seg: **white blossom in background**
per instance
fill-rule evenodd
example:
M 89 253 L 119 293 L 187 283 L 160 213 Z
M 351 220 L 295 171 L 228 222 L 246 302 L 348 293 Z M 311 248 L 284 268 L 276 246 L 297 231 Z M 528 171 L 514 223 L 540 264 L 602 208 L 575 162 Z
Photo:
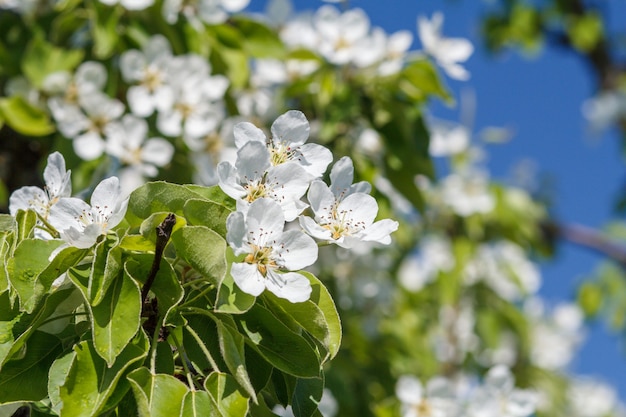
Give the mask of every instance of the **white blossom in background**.
M 227 219 L 227 234 L 226 239 L 236 255 L 245 255 L 243 262 L 234 262 L 230 272 L 238 287 L 246 293 L 257 296 L 266 289 L 278 296 L 294 303 L 308 300 L 312 291 L 309 280 L 302 274 L 290 271 L 300 270 L 314 263 L 318 255 L 317 243 L 301 231 L 293 230 L 284 231 L 285 221 L 282 208 L 272 199 L 260 198 L 251 203 L 246 214 L 239 211 L 231 213 Z
M 336 417 L 338 409 L 338 405 L 336 400 L 329 389 L 325 388 L 324 387 L 322 397 L 318 405 L 318 409 L 323 417 Z M 272 412 L 277 415 L 281 417 L 295 417 L 292 407 L 289 404 L 286 408 L 281 405 L 277 405 L 273 407 Z
M 80 199 L 71 197 L 61 198 L 50 210 L 49 222 L 60 234 L 61 238 L 66 243 L 54 251 L 57 253 L 63 247 L 70 246 L 81 248 L 88 248 L 94 245 L 100 235 L 105 234 L 111 229 L 119 224 L 125 215 L 128 199 L 122 195 L 118 178 L 110 177 L 100 182 L 93 191 L 89 204 Z
M 111 6 L 118 4 L 122 5 L 125 8 L 129 10 L 142 10 L 150 6 L 154 3 L 154 0 L 100 0 L 101 3 Z
M 418 247 L 419 251 L 407 256 L 403 261 L 398 272 L 398 278 L 401 285 L 405 288 L 410 291 L 416 292 L 420 290 L 427 284 L 435 280 L 440 272 L 449 272 L 455 265 L 455 258 L 449 240 L 437 235 L 428 235 L 421 239 Z
M 267 197 L 277 202 L 283 210 L 283 215 L 288 222 L 294 220 L 307 206 L 301 199 L 310 184 L 310 177 L 301 166 L 293 162 L 288 162 L 272 167 L 270 152 L 264 144 L 258 141 L 250 141 L 237 150 L 237 159 L 234 166 L 228 162 L 219 163 L 217 172 L 220 188 L 228 195 L 236 200 L 236 206 L 238 211 L 246 212 L 251 204 L 257 199 Z
M 509 368 L 503 365 L 497 365 L 489 370 L 485 376 L 483 384 L 476 389 L 470 397 L 466 412 L 466 417 L 530 417 L 535 413 L 538 399 L 537 393 L 531 390 L 520 389 L 515 387 L 515 379 Z
M 182 136 L 188 146 L 193 147 L 197 140 L 210 132 L 215 131 L 225 117 L 223 98 L 229 83 L 228 79 L 221 75 L 210 75 L 211 68 L 207 61 L 198 55 L 189 54 L 184 56 L 178 56 L 171 64 L 170 69 L 171 73 L 170 84 L 173 88 L 174 98 L 170 106 L 158 109 L 157 122 L 157 127 L 162 134 L 173 137 Z
M 437 359 L 443 363 L 452 363 L 461 364 L 465 359 L 467 354 L 474 351 L 478 346 L 479 339 L 474 330 L 476 322 L 476 319 L 471 301 L 467 300 L 463 300 L 458 306 L 452 306 L 446 305 L 442 306 L 439 312 L 439 325 L 437 330 L 434 335 L 433 341 L 435 352 Z
M 48 220 L 51 207 L 55 205 L 60 199 L 71 196 L 71 183 L 70 179 L 71 171 L 67 170 L 63 156 L 58 152 L 54 152 L 48 156 L 47 164 L 44 170 L 43 176 L 45 185 L 43 189 L 33 186 L 25 186 L 13 192 L 10 197 L 9 202 L 9 210 L 11 215 L 15 216 L 18 210 L 34 209 L 44 220 Z M 47 239 L 52 238 L 48 233 L 40 229 L 36 229 L 35 233 L 36 237 Z
M 433 121 L 429 124 L 430 132 L 429 153 L 434 157 L 445 157 L 455 155 L 467 150 L 470 143 L 470 132 L 465 126 L 455 123 L 440 121 Z
M 44 79 L 42 87 L 43 91 L 49 96 L 51 96 L 50 101 L 54 102 L 53 106 L 58 106 L 73 105 L 78 106 L 80 97 L 88 95 L 97 92 L 101 92 L 104 88 L 107 81 L 108 73 L 103 64 L 93 61 L 86 61 L 77 68 L 74 74 L 66 72 L 56 72 L 49 75 Z
M 319 42 L 319 36 L 313 22 L 313 15 L 310 13 L 304 12 L 306 13 L 301 13 L 288 20 L 280 30 L 280 36 L 282 41 L 291 49 L 296 49 L 303 48 L 315 51 Z
M 250 0 L 165 0 L 162 7 L 163 18 L 169 23 L 173 24 L 177 22 L 179 14 L 183 14 L 188 21 L 198 30 L 201 28 L 203 23 L 212 24 L 219 24 L 225 22 L 231 14 L 241 11 L 248 6 Z
M 490 244 L 484 244 L 479 247 L 475 255 L 467 264 L 464 270 L 466 284 L 471 285 L 481 280 L 500 296 L 509 301 L 516 301 L 523 297 L 535 294 L 541 285 L 541 277 L 538 267 L 528 259 L 523 249 L 515 243 L 503 240 Z
M 410 375 L 403 375 L 398 380 L 396 384 L 395 393 L 401 403 L 401 417 L 452 417 L 457 416 L 460 411 L 453 384 L 447 379 L 443 377 L 437 377 L 430 379 L 424 388 L 420 380 Z
M 148 125 L 145 119 L 141 119 L 131 115 L 126 115 L 119 121 L 109 124 L 105 130 L 106 138 L 106 153 L 115 158 L 124 166 L 118 173 L 123 194 L 128 195 L 136 188 L 145 182 L 146 177 L 151 178 L 157 176 L 159 167 L 163 167 L 169 164 L 174 154 L 174 146 L 165 139 L 157 137 L 148 138 Z
M 410 32 L 405 30 L 396 32 L 392 34 L 387 34 L 381 27 L 374 27 L 368 36 L 361 39 L 355 46 L 357 51 L 352 62 L 359 68 L 375 68 L 377 74 L 381 76 L 387 76 L 395 74 L 401 70 L 405 63 L 407 53 L 413 41 L 413 36 Z
M 531 347 L 530 356 L 533 363 L 542 368 L 553 370 L 563 369 L 570 364 L 584 339 L 584 331 L 583 327 L 584 313 L 576 304 L 568 303 L 562 303 L 555 306 L 552 311 L 547 312 L 541 300 L 536 298 L 531 298 L 524 304 L 524 310 L 530 319 L 531 327 Z
M 438 65 L 446 72 L 449 77 L 459 80 L 465 80 L 469 79 L 470 75 L 464 67 L 459 63 L 465 62 L 473 52 L 473 45 L 467 39 L 461 38 L 445 38 L 441 33 L 444 17 L 442 13 L 436 11 L 430 20 L 423 16 L 418 17 L 417 24 L 418 34 L 425 53 L 433 57 Z
M 197 147 L 194 152 L 189 153 L 189 157 L 195 168 L 193 176 L 194 182 L 200 184 L 208 186 L 217 185 L 219 181 L 217 170 L 218 163 L 227 162 L 234 166 L 237 159 L 237 149 L 234 143 L 234 135 L 233 131 L 236 124 L 242 121 L 242 118 L 237 116 L 229 118 L 224 120 L 219 129 L 202 137 L 197 140 Z
M 168 40 L 160 35 L 155 35 L 144 44 L 141 51 L 133 49 L 124 52 L 120 58 L 120 70 L 125 81 L 130 84 L 135 84 L 128 87 L 127 98 L 130 109 L 136 115 L 142 117 L 148 117 L 156 110 L 164 110 L 173 105 L 174 97 L 174 92 L 172 87 L 169 83 L 170 74 L 169 69 L 170 62 L 174 60 Z
M 359 45 L 363 40 L 367 38 L 370 28 L 369 16 L 360 8 L 349 9 L 342 13 L 336 8 L 330 5 L 324 5 L 318 9 L 313 17 L 313 24 L 318 36 L 318 43 L 315 49 L 332 64 L 341 65 L 345 65 L 354 61 L 359 55 L 361 49 Z
M 620 92 L 610 91 L 606 91 L 600 93 L 594 97 L 586 100 L 582 105 L 582 112 L 584 116 L 588 121 L 591 127 L 594 132 L 601 132 L 615 123 L 621 118 L 626 116 L 626 94 Z
M 466 217 L 478 213 L 488 213 L 494 209 L 495 205 L 495 200 L 489 189 L 489 179 L 486 173 L 473 169 L 460 173 L 454 173 L 444 178 L 439 185 L 441 201 L 446 205 L 454 212 L 460 216 Z
M 313 178 L 321 177 L 332 160 L 332 154 L 327 148 L 319 144 L 305 143 L 308 139 L 310 131 L 310 125 L 304 114 L 300 111 L 290 110 L 278 117 L 271 126 L 271 137 L 267 138 L 262 130 L 250 123 L 245 122 L 237 124 L 234 129 L 235 143 L 239 149 L 249 142 L 257 142 L 266 145 L 270 153 L 270 161 L 273 166 L 278 166 L 287 162 L 291 162 L 299 165 Z
M 567 398 L 569 403 L 568 412 L 568 417 L 622 417 L 626 416 L 626 410 L 623 403 L 620 402 L 617 393 L 613 387 L 601 381 L 588 378 L 574 378 L 571 383 L 567 392 Z

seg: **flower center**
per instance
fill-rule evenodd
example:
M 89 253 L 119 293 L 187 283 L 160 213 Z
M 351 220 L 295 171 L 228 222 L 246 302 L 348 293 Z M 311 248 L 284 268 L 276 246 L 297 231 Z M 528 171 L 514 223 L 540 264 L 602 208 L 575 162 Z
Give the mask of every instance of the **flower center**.
M 275 166 L 282 164 L 292 159 L 294 155 L 294 151 L 288 146 L 283 143 L 274 144 L 273 142 L 268 144 L 270 152 L 270 160 L 272 165 Z
M 260 247 L 256 245 L 252 244 L 252 253 L 247 255 L 244 261 L 249 264 L 256 264 L 258 269 L 261 274 L 265 277 L 267 273 L 267 269 L 270 268 L 274 269 L 278 267 L 275 261 L 272 256 L 272 247 Z
M 255 201 L 256 199 L 264 197 L 268 195 L 268 190 L 265 184 L 261 181 L 254 181 L 256 182 L 251 182 L 244 186 L 247 192 L 246 201 L 251 202 Z

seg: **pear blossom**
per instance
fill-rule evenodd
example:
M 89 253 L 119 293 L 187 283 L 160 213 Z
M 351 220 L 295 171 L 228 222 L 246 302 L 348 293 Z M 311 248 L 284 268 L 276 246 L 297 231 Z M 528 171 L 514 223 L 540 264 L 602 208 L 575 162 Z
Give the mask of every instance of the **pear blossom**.
M 224 192 L 236 200 L 238 211 L 247 211 L 251 203 L 260 198 L 268 197 L 274 200 L 280 205 L 287 221 L 292 221 L 308 206 L 300 200 L 305 193 L 309 185 L 309 177 L 301 166 L 293 162 L 289 162 L 273 167 L 270 162 L 270 152 L 263 143 L 252 141 L 242 146 L 237 152 L 237 159 L 234 166 L 228 162 L 223 162 L 218 165 L 218 172 L 219 185 Z
M 452 383 L 447 379 L 443 377 L 436 377 L 428 381 L 425 388 L 422 384 L 420 380 L 410 375 L 403 375 L 398 380 L 396 386 L 396 395 L 401 403 L 401 413 L 402 417 L 447 417 L 456 416 L 459 408 Z
M 311 183 L 307 196 L 312 209 L 315 215 L 315 220 L 307 216 L 300 216 L 299 220 L 302 227 L 306 232 L 315 238 L 333 243 L 345 248 L 352 248 L 360 242 L 376 242 L 384 244 L 392 243 L 390 234 L 398 229 L 398 222 L 388 219 L 373 222 L 378 212 L 378 204 L 372 196 L 361 192 L 351 194 L 339 201 L 329 186 L 317 179 Z
M 34 209 L 43 219 L 48 220 L 51 207 L 57 203 L 59 199 L 71 196 L 71 184 L 70 177 L 71 171 L 66 170 L 65 160 L 60 152 L 55 152 L 49 155 L 43 175 L 45 184 L 44 189 L 33 186 L 25 186 L 13 192 L 10 197 L 9 202 L 9 210 L 11 215 L 15 215 L 18 210 Z
M 139 82 L 138 86 L 133 84 L 128 90 L 127 96 L 130 109 L 136 116 L 145 117 L 150 116 L 156 109 L 163 110 L 173 105 L 174 99 L 174 92 L 172 86 L 168 84 L 170 62 L 173 58 L 169 43 L 166 38 L 160 35 L 155 35 L 143 46 L 142 51 L 136 50 L 129 50 L 123 53 L 120 59 L 120 70 L 125 81 L 131 83 Z
M 313 24 L 319 37 L 316 50 L 332 64 L 341 65 L 345 65 L 353 62 L 358 55 L 360 50 L 358 46 L 367 36 L 370 29 L 370 22 L 368 16 L 362 9 L 358 8 L 348 10 L 342 13 L 336 8 L 330 5 L 324 5 L 318 9 L 313 18 Z
M 619 400 L 618 395 L 614 388 L 604 382 L 588 378 L 578 378 L 573 380 L 568 390 L 567 394 L 569 402 L 569 411 L 568 415 L 574 417 L 602 417 L 618 415 L 623 417 L 624 413 L 624 406 Z
M 217 24 L 225 22 L 231 13 L 238 12 L 245 8 L 249 4 L 249 0 L 165 0 L 163 6 L 163 15 L 166 21 L 171 24 L 176 23 L 179 14 L 183 14 L 191 22 L 193 26 L 200 29 L 202 22 L 210 24 Z
M 467 170 L 466 172 L 454 173 L 444 178 L 440 184 L 441 200 L 453 211 L 460 216 L 466 217 L 478 213 L 487 213 L 493 210 L 495 206 L 495 200 L 489 191 L 489 184 L 487 175 L 477 170 Z
M 330 189 L 338 202 L 349 195 L 356 193 L 364 193 L 369 194 L 371 190 L 371 185 L 367 181 L 363 181 L 353 184 L 354 176 L 354 166 L 350 157 L 344 156 L 333 165 L 330 174 Z
M 129 10 L 142 10 L 150 6 L 154 3 L 154 0 L 100 0 L 101 3 L 111 6 L 117 4 L 121 4 L 125 8 Z
M 434 157 L 439 157 L 455 155 L 464 151 L 469 147 L 470 139 L 470 134 L 468 129 L 464 126 L 459 124 L 440 121 L 434 121 L 430 123 L 430 132 L 429 153 Z
M 418 17 L 417 25 L 418 29 L 418 34 L 423 46 L 425 52 L 434 58 L 437 63 L 451 78 L 459 80 L 467 80 L 470 76 L 466 69 L 459 64 L 467 60 L 473 52 L 473 45 L 467 39 L 461 38 L 446 38 L 441 35 L 441 30 L 444 18 L 442 13 L 438 12 L 433 14 L 431 21 L 422 16 Z
M 278 296 L 294 303 L 308 300 L 312 291 L 309 280 L 302 274 L 288 271 L 300 270 L 314 263 L 318 255 L 317 245 L 313 239 L 300 231 L 294 230 L 284 231 L 285 218 L 281 207 L 273 199 L 261 198 L 252 202 L 246 214 L 239 211 L 231 213 L 227 219 L 227 234 L 226 239 L 236 256 L 245 255 L 243 262 L 234 262 L 230 272 L 238 287 L 246 293 L 257 296 L 266 289 Z
M 111 229 L 119 224 L 125 215 L 128 199 L 122 196 L 118 177 L 111 177 L 102 181 L 95 187 L 89 204 L 80 199 L 71 197 L 61 198 L 50 210 L 49 222 L 55 227 L 66 244 L 61 247 L 72 246 L 79 248 L 88 248 L 94 245 L 100 235 L 105 234 Z
M 474 393 L 467 408 L 467 417 L 528 417 L 535 413 L 537 405 L 538 397 L 534 391 L 515 388 L 515 382 L 514 377 L 508 367 L 501 365 L 497 365 L 489 370 L 485 376 L 483 383 Z
M 321 177 L 332 160 L 332 153 L 322 145 L 305 143 L 309 137 L 310 125 L 303 112 L 291 110 L 276 118 L 271 127 L 272 137 L 268 139 L 261 129 L 248 122 L 244 122 L 236 125 L 234 130 L 235 144 L 239 148 L 252 141 L 262 143 L 266 145 L 271 155 L 271 163 L 274 167 L 287 162 L 298 163 L 307 173 L 316 178 Z
M 400 266 L 398 272 L 398 276 L 400 284 L 409 291 L 416 292 L 420 290 L 428 283 L 434 280 L 438 276 L 439 272 L 449 272 L 455 265 L 455 258 L 449 240 L 437 235 L 428 235 L 421 240 L 419 246 L 419 252 L 407 256 Z

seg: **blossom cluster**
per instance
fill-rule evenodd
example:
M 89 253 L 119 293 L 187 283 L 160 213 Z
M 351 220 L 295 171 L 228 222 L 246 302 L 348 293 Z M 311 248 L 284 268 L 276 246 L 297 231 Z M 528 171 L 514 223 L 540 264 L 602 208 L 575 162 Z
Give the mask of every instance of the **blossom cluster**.
M 89 248 L 93 246 L 101 235 L 106 233 L 121 222 L 126 212 L 128 202 L 128 198 L 122 195 L 119 179 L 115 177 L 110 177 L 101 181 L 94 189 L 89 204 L 79 198 L 71 197 L 72 192 L 70 177 L 71 172 L 67 170 L 63 156 L 59 152 L 55 152 L 48 157 L 48 163 L 44 171 L 45 189 L 33 186 L 22 187 L 11 194 L 9 208 L 11 215 L 16 215 L 19 210 L 33 209 L 38 215 L 37 228 L 35 232 L 35 237 L 47 240 L 59 237 L 65 242 L 57 251 L 67 246 L 71 246 L 79 248 Z
M 390 234 L 398 228 L 398 222 L 388 219 L 375 221 L 378 211 L 378 203 L 369 193 L 371 186 L 364 182 L 353 184 L 354 168 L 351 160 L 346 156 L 335 163 L 330 171 L 330 186 L 320 179 L 332 161 L 332 153 L 322 145 L 307 143 L 310 127 L 305 115 L 299 111 L 291 110 L 278 117 L 272 124 L 270 137 L 250 122 L 242 122 L 234 126 L 235 143 L 238 149 L 235 164 L 225 161 L 218 165 L 219 185 L 224 192 L 235 200 L 237 210 L 227 218 L 227 241 L 237 256 L 244 256 L 242 262 L 233 263 L 231 274 L 237 285 L 245 292 L 257 296 L 267 289 L 276 295 L 292 302 L 300 302 L 309 299 L 311 288 L 308 278 L 296 271 L 312 265 L 317 259 L 318 251 L 315 239 L 323 243 L 333 243 L 341 247 L 350 248 L 361 242 L 391 243 Z

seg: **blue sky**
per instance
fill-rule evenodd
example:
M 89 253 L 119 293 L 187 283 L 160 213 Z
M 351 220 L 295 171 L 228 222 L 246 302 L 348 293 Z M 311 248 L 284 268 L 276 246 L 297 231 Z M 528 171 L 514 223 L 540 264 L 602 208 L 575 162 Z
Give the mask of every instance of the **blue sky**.
M 575 56 L 560 50 L 548 49 L 532 58 L 522 57 L 517 52 L 508 52 L 495 57 L 488 54 L 480 43 L 480 17 L 487 3 L 471 0 L 444 1 L 426 0 L 351 0 L 351 6 L 363 8 L 369 15 L 373 25 L 381 26 L 388 32 L 406 29 L 416 33 L 416 17 L 421 14 L 429 16 L 439 9 L 445 14 L 444 35 L 468 37 L 477 49 L 466 65 L 473 77 L 467 82 L 446 81 L 457 98 L 463 90 L 474 92 L 477 103 L 474 122 L 475 131 L 488 126 L 508 127 L 516 134 L 508 144 L 490 146 L 488 166 L 495 178 L 506 178 L 516 163 L 524 159 L 534 161 L 541 174 L 549 175 L 554 185 L 554 212 L 561 221 L 599 227 L 611 219 L 613 203 L 624 177 L 623 163 L 616 132 L 610 132 L 600 137 L 590 135 L 580 109 L 582 102 L 594 92 L 593 80 L 585 65 Z M 622 399 L 626 399 L 626 357 L 617 337 L 609 335 L 602 324 L 590 325 L 587 341 L 573 365 L 573 372 L 602 378 L 618 388 Z M 571 299 L 575 293 L 576 283 L 591 273 L 601 258 L 572 244 L 561 244 L 556 259 L 542 266 L 544 283 L 540 294 L 550 301 Z M 435 117 L 459 120 L 459 108 L 449 109 L 442 105 L 435 105 L 432 112 Z M 613 8 L 611 22 L 614 26 L 618 20 L 615 16 L 626 16 L 626 7 L 622 4 L 616 12 L 617 1 L 606 1 Z M 295 0 L 297 10 L 314 9 L 322 5 L 321 1 Z M 414 48 L 421 47 L 416 38 Z

